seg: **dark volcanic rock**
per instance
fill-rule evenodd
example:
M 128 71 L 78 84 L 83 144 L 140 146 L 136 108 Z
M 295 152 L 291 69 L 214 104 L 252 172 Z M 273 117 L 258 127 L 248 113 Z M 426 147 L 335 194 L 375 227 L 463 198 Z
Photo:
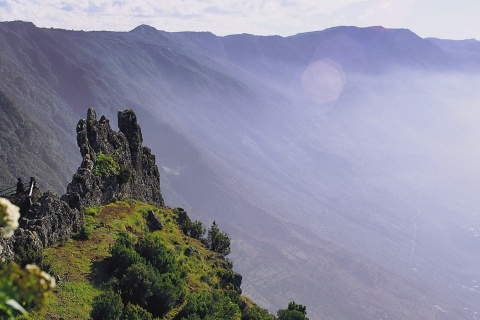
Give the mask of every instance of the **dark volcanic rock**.
M 241 292 L 242 275 L 238 273 L 234 272 L 233 279 L 233 284 L 235 289 Z
M 163 205 L 163 199 L 160 192 L 160 175 L 155 159 L 149 148 L 142 146 L 143 140 L 141 129 L 137 122 L 137 118 L 133 110 L 118 111 L 118 125 L 120 129 L 118 133 L 111 129 L 108 119 L 103 116 L 97 122 L 95 110 L 91 108 L 88 111 L 86 120 L 80 120 L 77 125 L 77 141 L 83 160 L 81 166 L 77 171 L 67 189 L 67 193 L 63 198 L 73 208 L 81 209 L 90 205 L 99 205 L 121 199 L 133 199 Z M 104 174 L 95 170 L 97 159 L 100 154 L 110 157 L 118 166 L 117 172 Z
M 163 229 L 163 224 L 157 215 L 151 210 L 149 210 L 148 213 L 146 221 L 151 230 L 159 230 Z
M 20 222 L 20 228 L 36 233 L 43 247 L 48 247 L 58 242 L 67 240 L 74 233 L 79 232 L 83 224 L 83 216 L 78 209 L 73 209 L 69 207 L 67 203 L 61 200 L 59 196 L 55 193 L 48 191 L 37 201 L 39 202 L 34 203 L 30 209 Z
M 4 247 L 5 251 L 0 254 L 4 258 L 13 258 L 14 252 L 25 251 L 36 251 L 62 241 L 65 241 L 80 230 L 83 224 L 83 214 L 77 209 L 73 209 L 55 193 L 47 191 L 30 208 L 19 222 L 19 228 L 16 232 L 11 242 Z

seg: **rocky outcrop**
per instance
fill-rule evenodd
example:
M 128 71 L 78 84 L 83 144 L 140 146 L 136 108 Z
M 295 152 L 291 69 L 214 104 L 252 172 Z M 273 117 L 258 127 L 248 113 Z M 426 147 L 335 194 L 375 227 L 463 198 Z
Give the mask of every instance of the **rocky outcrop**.
M 0 260 L 13 259 L 15 253 L 26 252 L 30 251 L 34 252 L 62 241 L 66 240 L 76 233 L 80 231 L 83 225 L 83 214 L 76 208 L 72 208 L 55 193 L 47 191 L 37 201 L 32 204 L 27 212 L 22 217 L 19 222 L 19 227 L 12 238 L 6 239 L 7 241 L 0 242 Z
M 83 225 L 83 217 L 82 210 L 88 206 L 96 206 L 123 199 L 131 199 L 163 205 L 164 201 L 160 192 L 160 179 L 159 172 L 155 159 L 149 148 L 143 146 L 142 133 L 135 114 L 132 110 L 118 111 L 118 121 L 119 133 L 112 130 L 108 120 L 103 116 L 97 122 L 95 110 L 90 107 L 87 114 L 87 119 L 80 120 L 77 125 L 77 142 L 83 159 L 81 164 L 67 188 L 67 192 L 61 197 L 54 193 L 48 191 L 35 202 L 21 219 L 19 228 L 12 239 L 0 239 L 0 260 L 12 259 L 15 251 L 24 250 L 38 250 L 66 240 L 76 233 L 80 231 Z M 161 228 L 161 223 L 158 218 L 154 223 L 156 228 Z
M 67 240 L 74 233 L 79 232 L 83 224 L 83 216 L 78 209 L 73 209 L 65 202 L 61 200 L 59 196 L 55 193 L 48 191 L 37 201 L 39 202 L 34 203 L 30 209 L 21 221 L 21 228 L 32 232 L 37 236 L 43 247 L 47 247 L 59 242 Z
M 163 228 L 163 224 L 160 219 L 154 212 L 153 210 L 149 210 L 147 214 L 147 216 L 146 220 L 147 224 L 152 231 L 157 230 L 162 230 Z
M 81 209 L 90 205 L 98 205 L 121 199 L 129 198 L 160 205 L 164 204 L 160 191 L 160 177 L 158 168 L 155 161 L 155 157 L 148 148 L 142 145 L 143 139 L 140 126 L 138 125 L 136 116 L 133 110 L 122 110 L 118 112 L 118 121 L 119 133 L 112 130 L 108 120 L 103 116 L 97 122 L 95 110 L 90 108 L 87 114 L 87 119 L 80 120 L 77 125 L 77 143 L 83 158 L 81 166 L 77 171 L 67 189 L 67 193 L 62 198 L 73 208 Z M 103 173 L 98 161 L 100 157 L 111 159 L 115 167 L 109 174 Z

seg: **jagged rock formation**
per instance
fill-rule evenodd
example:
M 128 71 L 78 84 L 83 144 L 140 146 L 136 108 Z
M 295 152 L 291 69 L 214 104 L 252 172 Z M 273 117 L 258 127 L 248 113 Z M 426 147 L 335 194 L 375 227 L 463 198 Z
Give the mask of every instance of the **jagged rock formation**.
M 74 175 L 72 182 L 68 185 L 67 192 L 62 198 L 73 208 L 83 208 L 90 205 L 99 205 L 117 200 L 130 198 L 163 206 L 164 202 L 160 191 L 160 176 L 155 161 L 155 157 L 149 148 L 142 146 L 143 140 L 140 126 L 138 125 L 136 116 L 133 110 L 118 111 L 118 126 L 120 130 L 118 133 L 111 129 L 109 122 L 103 115 L 97 122 L 95 110 L 91 107 L 88 111 L 86 120 L 80 120 L 77 125 L 77 141 L 83 160 L 81 166 Z M 116 174 L 104 174 L 95 168 L 96 161 L 100 154 L 112 158 L 118 166 Z
M 16 250 L 35 250 L 50 246 L 60 241 L 66 240 L 74 234 L 80 231 L 83 225 L 83 217 L 82 210 L 88 206 L 95 206 L 123 199 L 131 199 L 163 205 L 164 203 L 160 190 L 160 177 L 158 168 L 149 148 L 142 146 L 143 140 L 141 130 L 133 110 L 118 111 L 118 125 L 120 132 L 116 132 L 110 128 L 109 121 L 103 116 L 97 122 L 95 109 L 89 108 L 86 119 L 79 120 L 77 127 L 77 142 L 83 159 L 81 164 L 67 188 L 67 192 L 61 197 L 57 194 L 49 191 L 45 192 L 30 208 L 20 221 L 20 227 L 16 232 L 13 239 L 5 239 L 0 242 L 0 259 L 12 259 Z M 105 171 L 99 162 L 102 157 L 111 159 L 112 170 Z
M 21 221 L 20 225 L 21 227 L 15 236 L 15 248 L 34 249 L 50 246 L 58 242 L 67 240 L 73 234 L 80 231 L 83 224 L 83 214 L 76 208 L 72 209 L 55 193 L 47 191 L 43 195 L 37 202 L 33 204 Z
M 83 158 L 82 164 L 73 177 L 72 181 L 68 186 L 66 195 L 61 198 L 72 207 L 80 209 L 90 205 L 99 205 L 121 199 L 134 199 L 163 205 L 163 199 L 160 190 L 160 174 L 155 163 L 155 157 L 147 147 L 142 146 L 143 138 L 141 129 L 137 122 L 137 118 L 133 110 L 122 110 L 118 112 L 118 125 L 120 132 L 116 132 L 110 128 L 109 120 L 103 116 L 97 122 L 95 110 L 90 107 L 87 114 L 87 120 L 81 119 L 77 125 L 77 143 Z M 113 158 L 118 167 L 116 174 L 107 175 L 94 170 L 97 158 L 101 154 Z

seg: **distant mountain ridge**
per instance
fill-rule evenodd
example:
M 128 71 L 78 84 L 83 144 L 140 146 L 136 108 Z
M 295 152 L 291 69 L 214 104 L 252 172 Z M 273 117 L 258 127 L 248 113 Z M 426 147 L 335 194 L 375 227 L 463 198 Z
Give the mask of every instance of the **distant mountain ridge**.
M 241 35 L 218 37 L 210 33 L 168 33 L 143 25 L 129 32 L 86 32 L 38 28 L 26 22 L 0 22 L 0 91 L 6 96 L 0 112 L 12 125 L 1 126 L 0 182 L 10 185 L 17 176 L 35 176 L 41 185 L 61 192 L 80 162 L 72 128 L 88 106 L 112 119 L 118 109 L 133 108 L 141 121 L 145 143 L 155 152 L 162 177 L 162 192 L 167 205 L 183 206 L 195 217 L 219 221 L 233 237 L 234 262 L 246 279 L 243 289 L 263 306 L 275 311 L 291 298 L 308 306 L 310 318 L 365 319 L 376 317 L 440 319 L 474 312 L 474 298 L 463 290 L 475 278 L 478 259 L 475 240 L 468 230 L 477 222 L 468 214 L 475 211 L 476 169 L 475 141 L 470 138 L 475 130 L 474 88 L 480 68 L 477 41 L 457 42 L 421 38 L 406 29 L 340 27 L 288 37 Z M 446 316 L 435 305 L 450 311 Z

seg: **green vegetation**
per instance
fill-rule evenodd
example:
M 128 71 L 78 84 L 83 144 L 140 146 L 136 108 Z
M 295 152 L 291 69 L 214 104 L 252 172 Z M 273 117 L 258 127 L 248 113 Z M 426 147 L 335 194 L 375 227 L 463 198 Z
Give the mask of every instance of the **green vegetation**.
M 215 221 L 213 221 L 212 227 L 208 230 L 207 243 L 209 249 L 225 256 L 230 253 L 230 237 L 225 233 L 220 231 Z
M 200 238 L 206 232 L 201 223 L 191 221 L 185 211 L 178 209 L 171 209 L 133 201 L 123 201 L 97 208 L 88 208 L 84 210 L 86 224 L 81 233 L 88 233 L 88 238 L 80 235 L 43 251 L 42 261 L 59 281 L 43 312 L 30 314 L 31 319 L 56 318 L 73 319 L 167 319 L 172 320 L 213 319 L 272 320 L 276 318 L 242 295 L 240 287 L 241 277 L 232 270 L 232 264 L 220 253 L 207 249 Z M 227 254 L 230 250 L 230 238 L 213 223 L 208 233 L 208 247 Z M 146 222 L 147 212 L 153 210 L 164 226 L 161 230 L 150 231 Z
M 179 301 L 184 297 L 186 290 L 185 273 L 181 271 L 175 259 L 175 255 L 170 252 L 165 245 L 158 241 L 158 234 L 147 234 L 143 237 L 139 238 L 136 243 L 126 235 L 122 235 L 115 243 L 112 249 L 112 257 L 109 267 L 115 278 L 109 279 L 109 286 L 113 291 L 120 292 L 123 303 L 132 304 L 140 307 L 148 312 L 153 316 L 163 316 Z M 93 319 L 103 319 L 103 317 L 96 318 L 92 313 Z M 96 308 L 92 309 L 95 313 Z
M 23 268 L 13 262 L 9 262 L 1 267 L 0 272 L 0 317 L 7 316 L 13 318 L 14 315 L 21 314 L 34 309 L 41 310 L 45 305 L 51 288 L 55 286 L 55 280 L 49 275 L 43 271 L 36 265 L 30 264 Z
M 277 312 L 278 316 L 278 320 L 309 320 L 306 316 L 306 307 L 302 305 L 298 304 L 297 304 L 293 301 L 288 304 L 288 308 L 280 310 Z
M 80 240 L 87 240 L 90 238 L 91 232 L 95 227 L 96 226 L 96 222 L 95 217 L 98 213 L 100 208 L 96 207 L 88 207 L 83 210 L 84 217 L 84 225 L 83 225 L 81 230 L 79 233 L 76 238 Z
M 115 320 L 120 318 L 122 315 L 124 307 L 120 294 L 117 293 L 112 290 L 107 290 L 95 298 L 93 304 L 93 309 L 90 316 L 94 319 Z
M 98 176 L 104 177 L 112 175 L 118 175 L 120 172 L 120 167 L 119 165 L 113 157 L 102 153 L 100 153 L 96 155 L 96 160 L 92 170 L 95 175 Z
M 35 309 L 39 311 L 44 307 L 51 289 L 55 286 L 55 279 L 34 264 L 26 264 L 21 266 L 14 262 L 2 262 L 0 269 L 0 318 L 8 317 L 11 318 L 19 314 L 26 315 L 28 311 Z M 1 233 L 0 237 L 5 238 L 11 237 L 19 225 L 18 220 L 20 216 L 19 208 L 11 203 L 8 199 L 0 198 L 0 221 Z M 21 251 L 17 257 L 21 259 L 26 259 L 30 258 L 41 259 L 41 254 L 37 255 L 30 253 L 27 251 Z
M 178 208 L 174 210 L 178 216 L 177 221 L 179 224 L 182 231 L 187 235 L 195 239 L 200 239 L 205 234 L 206 230 L 203 226 L 203 222 L 196 220 L 192 222 L 191 220 L 183 209 L 179 208 Z

